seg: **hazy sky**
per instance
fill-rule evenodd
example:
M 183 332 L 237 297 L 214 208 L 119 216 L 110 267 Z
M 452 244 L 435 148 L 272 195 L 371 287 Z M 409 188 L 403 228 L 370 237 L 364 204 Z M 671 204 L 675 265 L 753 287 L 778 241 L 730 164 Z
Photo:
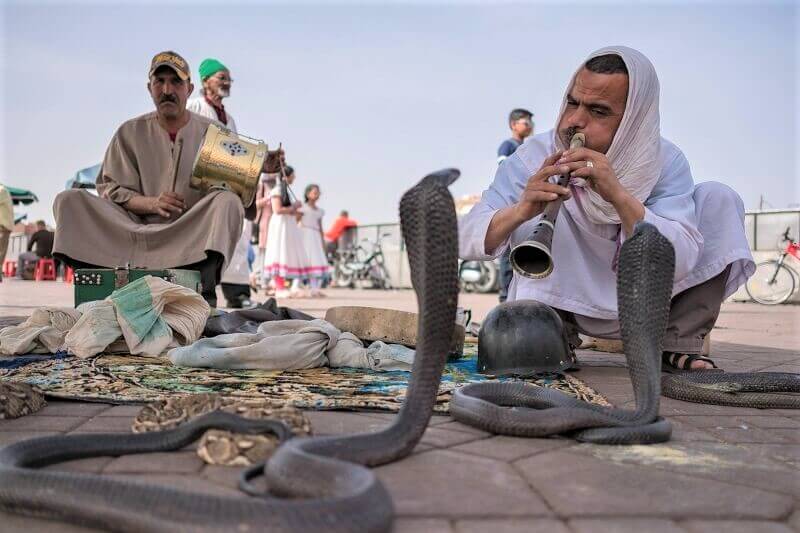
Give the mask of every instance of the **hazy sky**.
M 772 208 L 800 204 L 799 8 L 796 2 L 577 2 L 570 5 L 553 2 L 504 4 L 485 2 L 301 4 L 150 2 L 143 3 L 17 2 L 2 1 L 0 182 L 35 190 L 42 202 L 20 210 L 52 221 L 51 200 L 75 171 L 100 161 L 111 136 L 122 121 L 154 109 L 145 87 L 150 58 L 159 50 L 174 49 L 188 59 L 195 77 L 201 59 L 215 56 L 229 67 L 235 82 L 226 106 L 236 119 L 240 132 L 276 144 L 281 141 L 298 173 L 297 190 L 312 182 L 320 184 L 327 223 L 343 207 L 362 223 L 395 221 L 399 195 L 425 173 L 448 165 L 462 169 L 462 178 L 453 188 L 457 195 L 481 192 L 493 177 L 496 146 L 508 135 L 506 116 L 511 107 L 526 107 L 534 111 L 537 132 L 552 128 L 568 77 L 591 50 L 610 44 L 624 44 L 643 51 L 654 64 L 661 80 L 661 133 L 682 148 L 690 161 L 696 181 L 719 180 L 736 188 L 749 208 L 757 207 L 761 193 Z

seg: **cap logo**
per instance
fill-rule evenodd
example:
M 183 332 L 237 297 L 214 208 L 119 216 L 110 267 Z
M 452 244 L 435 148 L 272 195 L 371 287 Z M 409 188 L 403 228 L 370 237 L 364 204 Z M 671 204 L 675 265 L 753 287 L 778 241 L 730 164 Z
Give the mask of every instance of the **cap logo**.
M 176 65 L 182 69 L 187 69 L 186 62 L 181 58 L 175 55 L 166 53 L 161 53 L 156 56 L 153 60 L 153 64 L 164 62 L 172 63 Z

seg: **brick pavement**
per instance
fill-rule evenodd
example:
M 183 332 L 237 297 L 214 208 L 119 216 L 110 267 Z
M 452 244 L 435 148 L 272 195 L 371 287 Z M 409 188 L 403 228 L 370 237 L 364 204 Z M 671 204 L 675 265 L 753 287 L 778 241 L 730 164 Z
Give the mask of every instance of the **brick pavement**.
M 727 408 L 662 399 L 662 412 L 674 423 L 674 438 L 662 445 L 613 447 L 578 444 L 565 439 L 525 439 L 490 435 L 441 416 L 435 417 L 414 453 L 404 460 L 374 469 L 393 496 L 398 516 L 394 532 L 469 533 L 535 533 L 642 532 L 665 533 L 748 532 L 782 533 L 800 530 L 800 411 Z M 800 306 L 766 308 L 751 304 L 725 304 L 718 326 L 713 333 L 713 357 L 727 370 L 783 370 L 800 372 Z M 159 484 L 222 495 L 235 495 L 238 469 L 204 465 L 190 450 L 172 453 L 74 461 L 51 467 L 135 478 Z M 79 432 L 128 431 L 137 407 L 74 402 L 52 401 L 40 413 L 12 421 L 0 421 L 0 445 L 36 436 Z M 578 354 L 584 367 L 576 374 L 617 405 L 631 404 L 633 395 L 620 355 L 583 351 Z M 328 305 L 346 303 L 414 309 L 412 292 L 334 291 L 326 301 L 294 301 L 290 304 L 320 315 Z M 367 413 L 309 412 L 315 433 L 323 435 L 377 430 L 392 422 L 393 414 Z M 0 286 L 0 316 L 29 314 L 31 306 L 46 303 L 69 304 L 67 287 L 51 283 L 48 294 Z M 85 528 L 0 513 L 0 531 L 87 532 Z M 462 302 L 473 309 L 478 320 L 494 304 L 491 296 L 465 295 Z

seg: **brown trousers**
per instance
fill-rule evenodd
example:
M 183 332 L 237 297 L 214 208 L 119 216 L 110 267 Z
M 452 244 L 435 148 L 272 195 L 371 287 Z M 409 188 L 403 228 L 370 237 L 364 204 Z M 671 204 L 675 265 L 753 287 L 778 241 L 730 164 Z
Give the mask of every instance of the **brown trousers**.
M 729 264 L 720 274 L 696 286 L 690 288 L 674 296 L 671 301 L 668 322 L 663 342 L 663 350 L 667 352 L 674 352 L 684 354 L 701 354 L 705 337 L 712 329 L 718 318 L 724 296 L 725 287 L 731 268 Z M 572 313 L 557 310 L 564 321 L 567 337 L 571 345 L 579 346 L 581 342 L 578 336 L 579 331 Z
M 10 239 L 10 231 L 4 227 L 0 227 L 0 266 L 1 268 L 5 259 Z M 0 277 L 2 277 L 2 274 L 0 270 Z

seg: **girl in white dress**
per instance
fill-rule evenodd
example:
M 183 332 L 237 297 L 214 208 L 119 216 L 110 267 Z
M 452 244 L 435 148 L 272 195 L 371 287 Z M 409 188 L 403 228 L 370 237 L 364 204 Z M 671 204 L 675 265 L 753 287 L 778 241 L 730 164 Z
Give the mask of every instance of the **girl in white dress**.
M 302 212 L 301 226 L 306 255 L 308 262 L 307 266 L 308 272 L 307 278 L 310 284 L 312 297 L 324 297 L 325 295 L 320 291 L 321 281 L 327 275 L 329 268 L 324 246 L 324 239 L 322 225 L 324 210 L 316 206 L 320 196 L 319 185 L 311 184 L 306 187 L 304 194 L 305 202 Z
M 302 215 L 301 204 L 298 200 L 293 203 L 285 196 L 282 201 L 281 188 L 281 182 L 279 181 L 270 193 L 272 210 L 272 215 L 270 219 L 265 253 L 264 268 L 264 275 L 273 279 L 276 290 L 276 297 L 283 298 L 301 296 L 300 281 L 308 276 L 308 261 L 305 251 L 302 232 L 298 223 Z M 291 185 L 295 178 L 294 170 L 289 166 L 285 166 L 286 182 Z M 292 280 L 292 290 L 286 290 L 286 279 Z

